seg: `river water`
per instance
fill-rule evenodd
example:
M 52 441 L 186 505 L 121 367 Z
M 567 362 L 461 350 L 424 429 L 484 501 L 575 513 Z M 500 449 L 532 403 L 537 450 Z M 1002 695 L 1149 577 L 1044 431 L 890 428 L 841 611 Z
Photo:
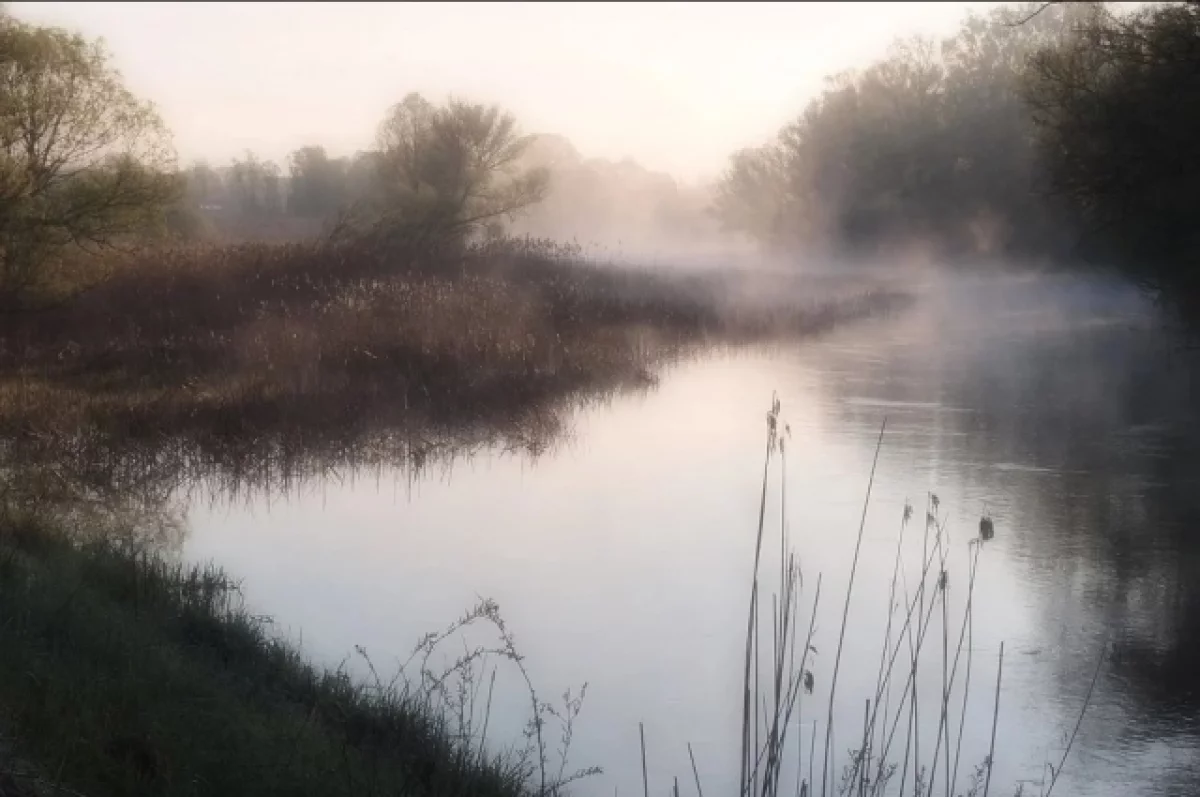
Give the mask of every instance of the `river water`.
M 838 762 L 861 743 L 864 701 L 875 695 L 900 525 L 906 501 L 915 509 L 903 543 L 905 579 L 916 579 L 932 494 L 945 525 L 948 662 L 957 648 L 981 513 L 994 518 L 995 538 L 980 546 L 969 641 L 964 641 L 949 720 L 956 749 L 965 666 L 971 670 L 955 793 L 968 792 L 968 776 L 989 752 L 1000 644 L 1005 648 L 998 701 L 992 794 L 1039 793 L 1079 722 L 1056 795 L 1192 795 L 1200 783 L 1200 539 L 1195 532 L 1200 493 L 1190 395 L 1194 359 L 1161 330 L 1153 308 L 1122 288 L 1058 277 L 928 283 L 913 309 L 798 343 L 712 354 L 669 367 L 657 386 L 573 409 L 566 418 L 567 436 L 539 454 L 484 451 L 414 473 L 341 471 L 284 491 L 234 496 L 190 492 L 184 557 L 219 563 L 242 581 L 246 601 L 321 663 L 367 673 L 359 645 L 386 679 L 422 634 L 443 627 L 485 595 L 497 601 L 541 698 L 555 702 L 566 688 L 589 683 L 572 741 L 569 768 L 598 765 L 604 772 L 575 784 L 577 794 L 642 793 L 641 722 L 651 792 L 694 791 L 688 743 L 707 794 L 732 793 L 738 778 L 747 605 L 762 482 L 767 408 L 777 394 L 786 428 L 786 471 L 777 455 L 769 471 L 764 572 L 777 580 L 781 493 L 788 532 L 802 569 L 801 616 L 806 623 L 820 573 L 821 595 L 808 667 L 815 677 L 789 741 L 806 758 L 814 721 L 818 757 L 824 745 L 828 689 L 838 659 L 833 750 Z M 920 759 L 929 762 L 938 732 L 944 637 L 940 606 L 933 612 L 921 678 Z M 495 749 L 517 739 L 528 701 L 511 666 L 500 665 L 489 740 Z M 846 588 L 880 429 L 885 420 L 840 658 L 836 653 Z

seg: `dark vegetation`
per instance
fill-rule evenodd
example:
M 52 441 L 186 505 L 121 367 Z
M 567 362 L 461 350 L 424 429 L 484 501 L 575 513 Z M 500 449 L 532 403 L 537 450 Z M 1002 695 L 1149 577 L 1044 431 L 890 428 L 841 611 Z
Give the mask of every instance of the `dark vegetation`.
M 986 15 L 970 14 L 955 35 L 940 42 L 917 38 L 898 42 L 888 56 L 867 68 L 831 77 L 828 88 L 768 145 L 736 154 L 719 188 L 718 211 L 725 224 L 780 250 L 817 247 L 890 256 L 907 251 L 953 262 L 1040 261 L 1113 268 L 1186 310 L 1195 299 L 1198 244 L 1192 196 L 1200 168 L 1194 143 L 1200 134 L 1200 5 L 1193 3 L 1150 4 L 1126 13 L 1096 3 L 1039 3 L 1002 7 Z
M 540 707 L 525 746 L 496 755 L 484 748 L 488 707 L 459 688 L 461 678 L 471 679 L 485 652 L 498 656 L 523 672 L 515 645 L 494 604 L 486 602 L 447 630 L 422 639 L 407 667 L 390 680 L 355 684 L 345 672 L 313 669 L 293 649 L 275 639 L 267 622 L 242 609 L 235 584 L 217 569 L 177 566 L 143 549 L 105 541 L 80 544 L 33 520 L 8 514 L 0 531 L 0 704 L 5 728 L 16 729 L 8 756 L 38 762 L 38 767 L 8 764 L 0 749 L 0 794 L 164 795 L 557 794 L 566 783 L 591 771 L 565 772 L 569 733 L 579 702 Z M 465 654 L 443 668 L 433 654 L 452 632 L 471 622 L 491 622 L 500 640 L 495 647 Z M 560 761 L 548 749 L 558 719 L 566 733 Z

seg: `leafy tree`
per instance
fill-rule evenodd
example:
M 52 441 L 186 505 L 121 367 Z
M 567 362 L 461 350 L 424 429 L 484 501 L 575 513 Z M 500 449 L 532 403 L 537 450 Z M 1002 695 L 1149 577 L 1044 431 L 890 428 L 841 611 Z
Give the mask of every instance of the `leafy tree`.
M 544 196 L 548 178 L 544 168 L 520 169 L 519 160 L 531 139 L 518 133 L 514 118 L 497 107 L 473 104 L 453 99 L 437 108 L 415 92 L 393 107 L 379 128 L 375 175 L 366 200 L 360 204 L 353 223 L 356 231 L 384 244 L 425 245 L 461 241 L 505 219 L 509 219 Z
M 102 45 L 58 29 L 36 27 L 0 17 L 0 300 L 9 307 L 46 282 L 74 251 L 112 247 L 162 220 L 162 209 L 179 193 L 180 185 L 173 173 L 173 156 L 166 131 L 152 106 L 137 99 L 127 90 Z
M 826 244 L 836 248 L 874 251 L 914 240 L 946 257 L 1050 252 L 1061 243 L 1053 205 L 1039 195 L 1036 132 L 1022 96 L 1023 74 L 1030 53 L 1068 34 L 1083 4 L 1051 7 L 1020 25 L 1013 22 L 1038 6 L 1000 8 L 984 16 L 971 13 L 953 36 L 939 42 L 919 37 L 896 41 L 885 57 L 863 69 L 830 77 L 824 91 L 766 147 L 735 153 L 720 185 L 716 211 L 727 227 L 742 231 L 773 247 Z

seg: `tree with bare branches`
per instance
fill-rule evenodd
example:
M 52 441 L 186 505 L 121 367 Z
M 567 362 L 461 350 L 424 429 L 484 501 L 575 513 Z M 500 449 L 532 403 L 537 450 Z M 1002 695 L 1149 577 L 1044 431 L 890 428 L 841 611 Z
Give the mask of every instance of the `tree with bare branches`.
M 439 108 L 414 92 L 392 108 L 379 128 L 377 170 L 368 197 L 354 210 L 348 229 L 379 244 L 415 247 L 461 242 L 478 233 L 492 229 L 545 196 L 549 174 L 542 168 L 521 168 L 520 159 L 531 139 L 519 133 L 514 117 L 495 106 L 488 106 L 452 99 Z

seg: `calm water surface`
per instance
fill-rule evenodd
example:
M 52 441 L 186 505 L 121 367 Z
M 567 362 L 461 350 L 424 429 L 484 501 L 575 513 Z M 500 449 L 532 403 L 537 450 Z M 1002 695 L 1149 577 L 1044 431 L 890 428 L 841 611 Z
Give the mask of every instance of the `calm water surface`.
M 948 523 L 951 634 L 957 635 L 966 591 L 968 545 L 985 510 L 995 518 L 996 536 L 981 552 L 969 654 L 972 678 L 957 790 L 987 753 L 999 645 L 1006 644 L 992 792 L 1009 795 L 1022 780 L 1036 794 L 1046 761 L 1058 763 L 1102 650 L 1110 650 L 1056 795 L 1196 794 L 1200 745 L 1200 540 L 1194 531 L 1200 492 L 1189 389 L 1194 367 L 1137 299 L 1112 288 L 1058 279 L 936 287 L 910 313 L 842 330 L 818 341 L 709 357 L 670 368 L 655 388 L 574 412 L 568 438 L 537 457 L 487 452 L 421 473 L 345 472 L 280 493 L 233 498 L 214 492 L 190 497 L 185 557 L 218 562 L 242 580 L 247 601 L 324 663 L 364 672 L 356 644 L 387 674 L 421 634 L 443 627 L 482 596 L 496 599 L 545 698 L 589 682 L 571 753 L 572 766 L 601 765 L 605 774 L 579 783 L 579 794 L 641 793 L 638 723 L 644 723 L 651 791 L 666 794 L 674 774 L 690 787 L 689 741 L 709 793 L 729 793 L 736 784 L 746 606 L 762 470 L 766 409 L 777 392 L 789 431 L 786 478 L 772 470 L 768 534 L 778 534 L 779 489 L 786 495 L 789 534 L 803 564 L 805 618 L 821 573 L 813 694 L 803 707 L 803 745 L 816 719 L 820 737 L 849 567 L 880 425 L 887 422 L 866 524 L 839 680 L 834 749 L 843 755 L 861 733 L 863 700 L 874 692 L 901 515 L 908 500 L 920 519 L 933 492 Z M 512 673 L 502 670 L 494 709 L 497 745 L 515 739 L 525 704 Z M 941 629 L 935 622 L 937 671 L 923 673 L 920 689 L 940 690 Z M 923 522 L 909 526 L 906 566 L 914 576 Z

